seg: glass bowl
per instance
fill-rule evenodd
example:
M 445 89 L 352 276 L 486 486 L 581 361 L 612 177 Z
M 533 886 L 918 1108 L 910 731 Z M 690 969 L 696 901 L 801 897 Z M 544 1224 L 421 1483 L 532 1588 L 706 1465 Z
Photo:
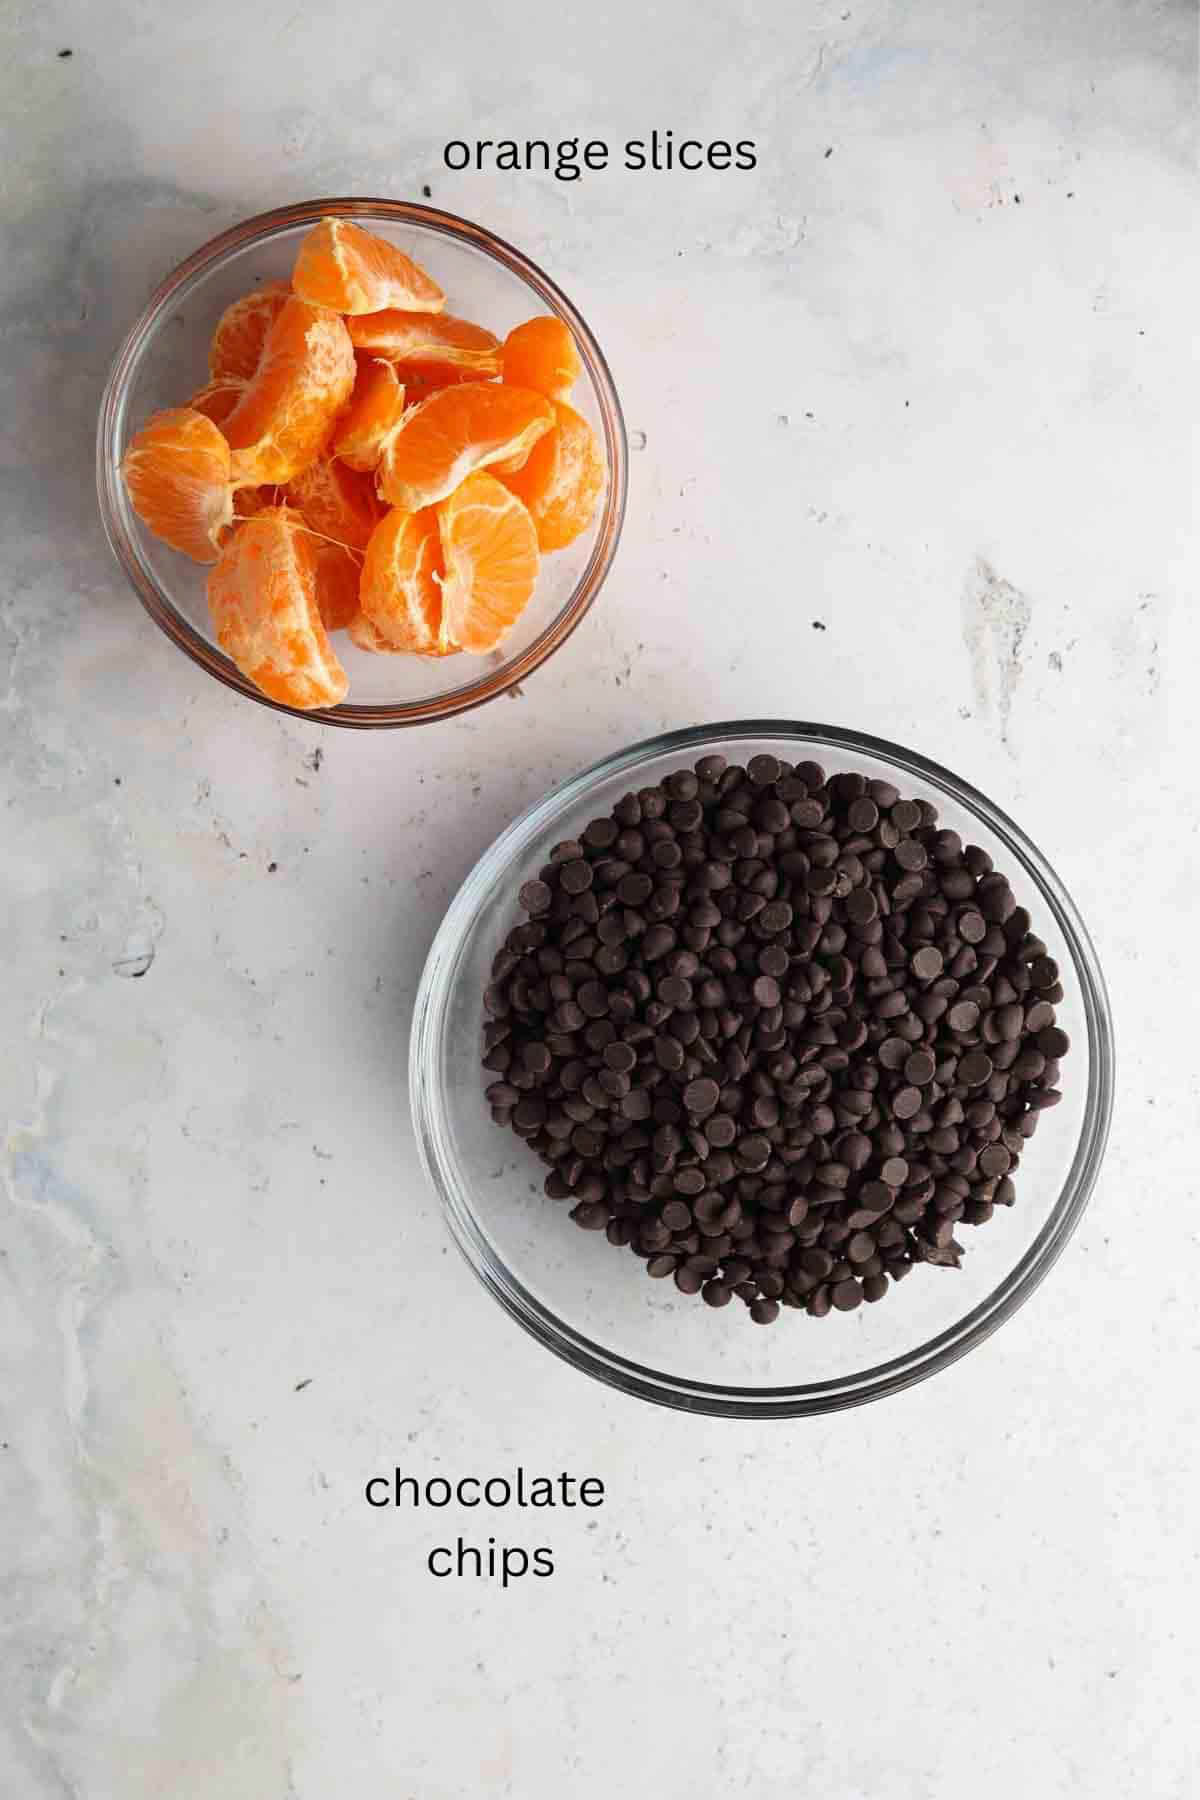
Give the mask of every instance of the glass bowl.
M 410 1068 L 411 1096 L 420 1157 L 444 1203 L 451 1232 L 477 1276 L 519 1324 L 573 1366 L 630 1394 L 682 1409 L 736 1417 L 787 1417 L 835 1410 L 891 1394 L 944 1368 L 986 1338 L 1027 1299 L 1058 1257 L 1086 1205 L 1105 1147 L 1113 1094 L 1113 1044 L 1108 1000 L 1093 947 L 1073 903 L 1047 861 L 1005 814 L 961 779 L 914 752 L 859 733 L 808 723 L 749 721 L 680 730 L 625 749 L 559 786 L 509 827 L 478 863 L 453 902 L 431 948 L 417 998 Z M 483 995 L 495 951 L 520 917 L 516 891 L 542 866 L 555 842 L 574 836 L 621 797 L 715 751 L 740 764 L 761 751 L 890 780 L 908 797 L 929 799 L 943 824 L 993 855 L 1062 970 L 1066 997 L 1056 1011 L 1073 1044 L 1063 1074 L 1063 1102 L 1046 1116 L 1018 1171 L 1016 1204 L 965 1235 L 967 1251 L 960 1271 L 923 1265 L 880 1304 L 817 1319 L 787 1308 L 769 1328 L 756 1327 L 740 1304 L 716 1311 L 647 1276 L 634 1258 L 572 1223 L 568 1208 L 543 1197 L 544 1167 L 515 1136 L 494 1126 L 483 1092 L 480 1039 Z
M 207 345 L 218 317 L 231 301 L 268 280 L 288 279 L 300 240 L 318 219 L 331 215 L 348 217 L 392 240 L 429 270 L 445 289 L 451 311 L 478 321 L 501 336 L 535 313 L 554 312 L 570 326 L 584 366 L 570 402 L 596 429 L 608 458 L 608 487 L 591 528 L 567 548 L 545 559 L 534 596 L 501 650 L 485 658 L 463 654 L 443 659 L 369 654 L 339 635 L 335 643 L 351 682 L 348 702 L 299 715 L 350 727 L 400 726 L 442 719 L 499 695 L 523 680 L 562 644 L 592 604 L 612 563 L 623 522 L 628 452 L 622 412 L 607 363 L 586 321 L 565 294 L 525 255 L 476 224 L 426 206 L 382 199 L 318 199 L 255 216 L 210 241 L 174 270 L 155 291 L 118 353 L 103 396 L 98 426 L 97 473 L 100 508 L 109 543 L 153 620 L 199 665 L 235 691 L 279 711 L 294 711 L 262 695 L 230 662 L 214 641 L 204 592 L 207 572 L 148 533 L 130 505 L 119 470 L 129 437 L 158 409 L 181 405 L 207 378 Z

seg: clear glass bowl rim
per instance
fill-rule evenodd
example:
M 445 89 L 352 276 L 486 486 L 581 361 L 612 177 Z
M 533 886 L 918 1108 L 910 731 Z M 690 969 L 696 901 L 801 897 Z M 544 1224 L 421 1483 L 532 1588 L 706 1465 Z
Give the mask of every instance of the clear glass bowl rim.
M 478 861 L 452 902 L 431 947 L 416 998 L 410 1053 L 410 1099 L 418 1149 L 426 1173 L 442 1201 L 452 1237 L 477 1277 L 513 1318 L 541 1344 L 578 1369 L 630 1395 L 687 1411 L 734 1418 L 786 1418 L 822 1414 L 885 1397 L 943 1370 L 987 1338 L 1029 1298 L 1061 1254 L 1087 1204 L 1105 1151 L 1113 1104 L 1115 1061 L 1111 1011 L 1096 952 L 1074 902 L 1045 857 L 1008 816 L 970 784 L 915 751 L 867 734 L 811 722 L 743 720 L 682 729 L 649 738 L 602 759 L 558 785 L 511 824 Z M 1068 942 L 1085 1016 L 1089 1047 L 1088 1088 L 1078 1142 L 1065 1183 L 1049 1218 L 1019 1261 L 984 1300 L 949 1328 L 902 1356 L 842 1377 L 790 1387 L 749 1388 L 690 1381 L 621 1357 L 559 1319 L 499 1259 L 449 1173 L 438 1071 L 441 1039 L 462 949 L 494 873 L 539 836 L 562 807 L 583 799 L 593 784 L 669 752 L 689 761 L 731 738 L 786 742 L 800 738 L 805 746 L 877 758 L 939 790 L 981 818 L 1031 879 Z
M 224 685 L 262 705 L 292 716 L 350 728 L 398 727 L 443 720 L 501 695 L 531 675 L 571 634 L 592 605 L 610 569 L 623 526 L 627 492 L 628 450 L 623 414 L 608 364 L 586 320 L 561 289 L 524 253 L 472 221 L 419 203 L 356 196 L 313 199 L 252 216 L 205 243 L 167 275 L 153 293 L 116 354 L 102 397 L 97 425 L 97 486 L 100 514 L 110 546 L 151 618 L 181 650 Z M 119 440 L 130 383 L 142 349 L 165 313 L 227 257 L 327 215 L 374 218 L 428 229 L 480 250 L 527 283 L 549 309 L 564 318 L 572 330 L 597 396 L 609 469 L 608 489 L 591 555 L 568 602 L 535 641 L 510 662 L 449 693 L 406 703 L 365 705 L 346 702 L 334 708 L 299 711 L 266 697 L 181 616 L 143 563 L 125 525 L 120 502 Z

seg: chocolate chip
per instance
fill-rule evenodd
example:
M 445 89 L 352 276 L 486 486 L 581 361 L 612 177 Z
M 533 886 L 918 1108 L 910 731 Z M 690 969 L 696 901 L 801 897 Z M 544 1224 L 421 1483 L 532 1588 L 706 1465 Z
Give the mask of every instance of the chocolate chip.
M 958 1075 L 961 1081 L 969 1087 L 978 1087 L 987 1081 L 993 1072 L 992 1059 L 983 1051 L 975 1050 L 962 1057 L 958 1065 Z
M 720 1090 L 716 1081 L 707 1077 L 701 1077 L 690 1082 L 683 1091 L 683 1103 L 689 1114 L 701 1119 L 714 1111 L 720 1099 Z M 710 1130 L 707 1135 L 710 1143 L 715 1141 Z
M 942 953 L 935 946 L 927 945 L 917 950 L 911 960 L 911 967 L 914 975 L 922 982 L 931 982 L 941 975 L 944 967 Z
M 927 1050 L 920 1050 L 912 1053 L 906 1060 L 904 1066 L 904 1074 L 907 1082 L 919 1087 L 926 1085 L 933 1080 L 937 1064 L 934 1055 Z

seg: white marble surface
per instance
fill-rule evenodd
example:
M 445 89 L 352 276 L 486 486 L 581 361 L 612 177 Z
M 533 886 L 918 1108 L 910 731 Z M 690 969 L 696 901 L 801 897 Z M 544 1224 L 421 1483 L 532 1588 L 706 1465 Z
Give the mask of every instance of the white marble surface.
M 3 10 L 2 362 L 4 903 L 0 1792 L 6 1800 L 354 1800 L 816 1794 L 835 1800 L 1183 1799 L 1195 1764 L 1198 1461 L 1195 896 L 1200 873 L 1192 694 L 1200 642 L 1186 577 L 1192 320 L 1192 9 L 1140 0 L 613 6 L 352 3 L 350 23 L 282 0 L 184 7 L 73 3 Z M 423 957 L 448 896 L 496 830 L 557 776 L 661 726 L 749 714 L 815 716 L 899 738 L 953 765 L 1020 817 L 1075 891 L 1106 964 L 1119 1029 L 1120 1089 L 1112 1150 L 1090 1214 L 1055 1274 L 1016 1321 L 948 1374 L 882 1406 L 817 1422 L 749 1427 L 664 1414 L 586 1383 L 512 1328 L 452 1253 L 416 1167 L 405 1101 L 406 1027 Z M 106 361 L 151 285 L 189 248 L 239 217 L 289 198 L 353 191 L 416 196 L 420 189 L 525 245 L 581 303 L 610 354 L 635 439 L 628 523 L 615 575 L 589 621 L 523 695 L 435 730 L 362 736 L 315 728 L 240 702 L 193 669 L 150 625 L 108 558 L 92 502 L 91 433 Z M 422 1516 L 367 1511 L 362 1482 L 399 1459 L 431 1474 L 554 1466 L 606 1480 L 604 1511 L 556 1516 L 556 1578 L 516 1589 L 431 1580 L 421 1565 L 435 1535 Z M 444 173 L 446 137 L 579 132 L 622 140 L 656 126 L 758 140 L 755 174 L 541 178 Z

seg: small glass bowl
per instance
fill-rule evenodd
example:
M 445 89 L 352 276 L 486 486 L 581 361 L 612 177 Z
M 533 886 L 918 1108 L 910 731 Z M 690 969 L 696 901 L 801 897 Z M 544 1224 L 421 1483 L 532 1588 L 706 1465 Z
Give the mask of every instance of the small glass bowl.
M 416 1001 L 409 1083 L 418 1145 L 458 1246 L 488 1290 L 537 1341 L 585 1372 L 630 1394 L 682 1409 L 742 1418 L 788 1417 L 836 1410 L 894 1393 L 946 1367 L 988 1336 L 1028 1298 L 1059 1255 L 1086 1206 L 1103 1155 L 1111 1113 L 1114 1069 L 1111 1018 L 1097 957 L 1073 903 L 1047 861 L 1008 817 L 967 783 L 914 752 L 858 733 L 807 723 L 752 721 L 681 730 L 625 749 L 559 786 L 507 829 L 479 862 L 452 903 L 431 950 Z M 513 1135 L 493 1125 L 485 1098 L 480 1042 L 483 994 L 496 950 L 521 914 L 516 893 L 540 869 L 554 843 L 574 836 L 626 794 L 716 751 L 737 764 L 766 751 L 892 781 L 905 796 L 932 800 L 942 825 L 985 849 L 1007 876 L 1063 972 L 1065 999 L 1056 1011 L 1073 1044 L 1063 1072 L 1063 1102 L 1046 1115 L 1018 1170 L 1016 1204 L 962 1234 L 967 1251 L 960 1271 L 924 1265 L 879 1304 L 817 1320 L 787 1308 L 769 1328 L 753 1324 L 740 1304 L 714 1311 L 664 1281 L 651 1281 L 633 1257 L 572 1223 L 568 1208 L 543 1197 L 544 1166 Z
M 317 199 L 253 217 L 210 241 L 174 270 L 156 290 L 119 351 L 103 395 L 98 425 L 97 474 L 100 509 L 109 542 L 151 617 L 200 667 L 248 698 L 286 713 L 293 710 L 263 696 L 224 656 L 210 631 L 205 590 L 207 570 L 168 548 L 146 530 L 129 503 L 119 469 L 128 441 L 154 411 L 183 404 L 206 381 L 208 343 L 217 320 L 228 303 L 268 280 L 288 279 L 300 239 L 323 216 L 348 217 L 395 242 L 430 272 L 446 290 L 450 310 L 485 325 L 501 338 L 523 319 L 548 311 L 564 319 L 574 334 L 584 368 L 570 402 L 595 428 L 606 451 L 609 484 L 590 530 L 565 549 L 545 558 L 535 594 L 501 650 L 486 658 L 464 655 L 437 659 L 363 653 L 340 634 L 334 642 L 350 678 L 350 699 L 337 707 L 299 715 L 350 727 L 400 726 L 443 719 L 502 694 L 533 672 L 564 642 L 592 604 L 609 570 L 622 529 L 627 479 L 627 444 L 622 412 L 609 369 L 588 324 L 565 294 L 521 252 L 475 224 L 429 207 L 379 198 Z

